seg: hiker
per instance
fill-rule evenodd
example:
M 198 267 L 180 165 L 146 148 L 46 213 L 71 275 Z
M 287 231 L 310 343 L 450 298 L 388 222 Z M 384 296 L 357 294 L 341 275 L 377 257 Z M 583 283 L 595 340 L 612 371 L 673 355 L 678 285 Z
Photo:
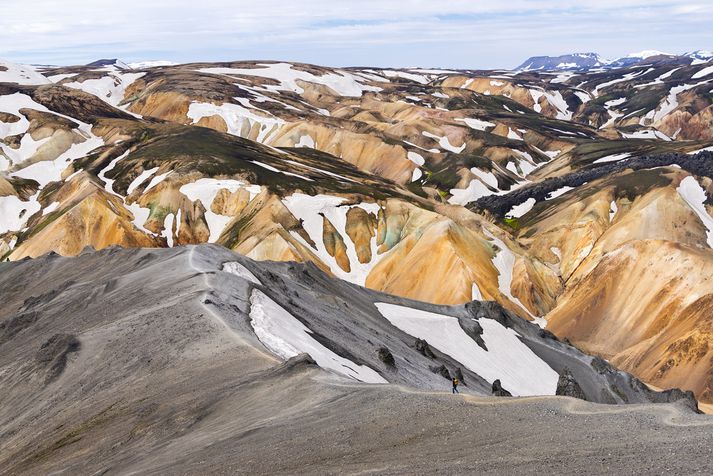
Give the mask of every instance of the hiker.
M 458 394 L 459 392 L 457 388 L 458 384 L 459 386 L 459 381 L 458 379 L 454 377 L 452 380 L 452 393 L 454 394 Z

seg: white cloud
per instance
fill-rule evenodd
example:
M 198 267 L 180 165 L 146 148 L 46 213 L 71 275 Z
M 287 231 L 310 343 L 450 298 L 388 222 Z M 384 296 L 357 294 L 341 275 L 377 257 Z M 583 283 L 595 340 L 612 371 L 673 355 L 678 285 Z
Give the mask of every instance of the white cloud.
M 713 18 L 712 6 L 702 3 L 683 3 L 670 0 L 601 0 L 582 6 L 565 0 L 467 0 L 436 1 L 416 0 L 270 0 L 256 1 L 202 0 L 125 0 L 121 1 L 97 0 L 33 0 L 31 8 L 26 0 L 3 0 L 0 19 L 0 42 L 3 46 L 2 56 L 17 61 L 51 63 L 86 62 L 99 57 L 120 57 L 125 60 L 165 59 L 177 61 L 247 59 L 280 59 L 329 64 L 409 65 L 467 67 L 512 67 L 531 54 L 555 54 L 573 51 L 594 50 L 610 57 L 641 49 L 686 50 L 711 47 L 713 36 L 708 26 Z

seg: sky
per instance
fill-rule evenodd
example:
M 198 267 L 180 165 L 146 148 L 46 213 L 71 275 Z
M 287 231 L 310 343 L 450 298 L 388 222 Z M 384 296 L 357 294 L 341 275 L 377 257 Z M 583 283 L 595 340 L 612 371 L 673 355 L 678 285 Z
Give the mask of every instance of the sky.
M 68 65 L 84 64 L 100 58 L 118 58 L 125 61 L 162 60 L 177 62 L 247 60 L 283 60 L 334 66 L 446 67 L 483 69 L 516 67 L 529 56 L 564 54 L 574 52 L 597 52 L 607 58 L 617 58 L 632 52 L 651 49 L 674 53 L 713 48 L 713 1 L 617 0 L 564 1 L 554 0 L 200 0 L 0 0 L 0 59 L 23 63 Z

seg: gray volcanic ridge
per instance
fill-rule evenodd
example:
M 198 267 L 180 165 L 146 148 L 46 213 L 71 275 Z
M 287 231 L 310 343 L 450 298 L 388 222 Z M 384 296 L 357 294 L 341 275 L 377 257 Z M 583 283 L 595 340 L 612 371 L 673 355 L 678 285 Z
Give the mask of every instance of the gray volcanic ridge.
M 476 473 L 537 473 L 550 470 L 594 474 L 626 468 L 632 457 L 640 461 L 642 472 L 687 471 L 709 465 L 713 421 L 698 412 L 693 395 L 675 390 L 658 393 L 599 358 L 589 356 L 492 302 L 473 302 L 456 306 L 439 306 L 386 295 L 330 277 L 312 264 L 257 262 L 213 244 L 168 249 L 123 249 L 87 250 L 76 257 L 49 256 L 0 264 L 0 389 L 0 466 L 5 474 L 115 474 Z M 459 375 L 460 395 L 451 394 L 449 377 Z M 514 396 L 492 397 L 495 387 Z

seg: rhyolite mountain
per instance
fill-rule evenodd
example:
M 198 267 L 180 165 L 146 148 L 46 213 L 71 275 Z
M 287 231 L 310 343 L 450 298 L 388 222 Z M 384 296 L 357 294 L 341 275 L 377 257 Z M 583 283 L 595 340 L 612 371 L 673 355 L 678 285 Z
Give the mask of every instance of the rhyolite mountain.
M 454 306 L 489 300 L 655 387 L 691 390 L 701 402 L 713 402 L 713 328 L 710 317 L 713 306 L 713 220 L 711 216 L 713 123 L 713 65 L 702 56 L 679 62 L 650 57 L 626 66 L 585 71 L 489 71 L 426 69 L 338 68 L 283 62 L 200 63 L 127 68 L 113 60 L 94 65 L 35 68 L 0 61 L 0 257 L 13 262 L 54 253 L 74 257 L 87 247 L 162 248 L 213 242 L 254 260 L 311 263 L 326 274 L 378 292 L 437 305 Z

